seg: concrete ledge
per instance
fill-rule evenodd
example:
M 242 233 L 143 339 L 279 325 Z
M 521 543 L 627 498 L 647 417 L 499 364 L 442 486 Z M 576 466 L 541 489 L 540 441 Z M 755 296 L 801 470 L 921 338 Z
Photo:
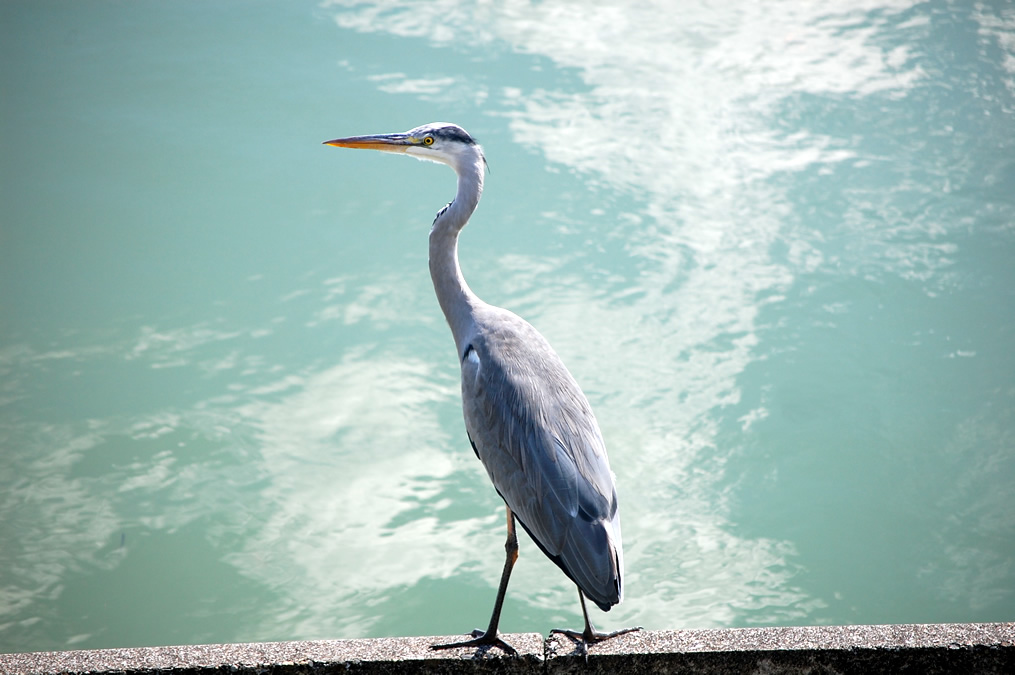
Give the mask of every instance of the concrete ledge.
M 508 659 L 497 649 L 459 649 L 443 651 L 432 651 L 429 645 L 463 640 L 463 636 L 389 638 L 137 648 L 52 652 L 0 655 L 0 675 L 42 675 L 100 673 L 158 673 L 177 675 L 223 670 L 239 674 L 261 675 L 266 672 L 281 675 L 334 672 L 375 673 L 455 673 L 479 672 L 518 673 L 541 672 L 544 658 L 544 637 L 535 633 L 505 635 L 504 640 L 515 647 L 520 656 Z
M 547 640 L 535 633 L 515 634 L 504 638 L 519 650 L 519 657 L 506 657 L 497 649 L 464 649 L 436 652 L 429 650 L 430 643 L 452 641 L 462 636 L 367 639 L 93 650 L 0 655 L 0 672 L 4 675 L 44 675 L 98 673 L 155 673 L 178 675 L 219 671 L 241 674 L 312 675 L 335 672 L 376 673 L 644 673 L 828 673 L 851 672 L 878 673 L 916 672 L 923 673 L 1015 673 L 1015 623 L 727 629 L 723 630 L 645 631 L 616 638 L 590 648 L 587 658 L 571 639 L 555 635 Z
M 546 660 L 551 673 L 593 672 L 598 673 L 704 673 L 720 675 L 747 673 L 922 673 L 1015 673 L 1015 623 L 762 628 L 639 632 L 601 643 L 591 650 L 587 669 L 571 640 L 554 635 L 547 642 Z

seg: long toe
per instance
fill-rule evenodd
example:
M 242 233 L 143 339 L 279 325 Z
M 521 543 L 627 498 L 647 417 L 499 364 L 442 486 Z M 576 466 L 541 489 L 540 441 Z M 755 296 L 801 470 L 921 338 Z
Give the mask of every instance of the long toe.
M 477 629 L 472 632 L 473 639 L 452 643 L 435 645 L 431 645 L 431 650 L 443 650 L 447 649 L 475 647 L 479 648 L 486 647 L 496 647 L 500 649 L 510 656 L 517 656 L 517 650 L 500 638 L 498 634 L 494 633 L 490 635 L 483 631 Z
M 622 635 L 642 630 L 641 626 L 622 629 L 607 633 L 597 631 L 593 629 L 590 633 L 583 633 L 582 636 L 587 644 L 593 644 Z
M 589 625 L 585 631 L 581 631 L 566 629 L 552 629 L 550 634 L 559 634 L 567 636 L 576 642 L 582 643 L 586 646 L 595 644 L 617 636 L 642 630 L 641 626 L 622 629 L 607 633 L 601 632 L 596 630 Z

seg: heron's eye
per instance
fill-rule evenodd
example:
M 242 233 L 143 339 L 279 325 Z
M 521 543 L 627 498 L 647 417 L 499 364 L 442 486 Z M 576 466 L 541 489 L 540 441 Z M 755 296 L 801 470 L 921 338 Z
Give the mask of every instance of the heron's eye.
M 435 139 L 431 136 L 426 136 L 423 140 L 423 144 L 427 146 L 429 146 L 433 144 Z

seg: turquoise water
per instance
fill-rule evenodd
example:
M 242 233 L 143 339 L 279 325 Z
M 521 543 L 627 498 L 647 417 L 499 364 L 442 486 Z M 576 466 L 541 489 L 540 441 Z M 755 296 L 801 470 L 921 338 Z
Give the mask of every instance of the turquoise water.
M 492 169 L 482 204 L 461 242 L 462 266 L 481 297 L 524 315 L 550 339 L 585 389 L 602 425 L 621 496 L 627 570 L 625 603 L 593 618 L 602 629 L 638 624 L 654 629 L 766 625 L 1013 620 L 1015 609 L 1015 4 L 869 1 L 838 8 L 822 3 L 473 3 L 449 2 L 9 2 L 0 4 L 0 644 L 2 652 L 164 644 L 460 633 L 486 624 L 503 558 L 503 510 L 464 436 L 453 345 L 428 279 L 426 237 L 433 216 L 454 194 L 454 176 L 444 167 L 320 145 L 335 136 L 400 131 L 428 121 L 457 121 L 483 142 Z M 501 623 L 508 632 L 580 625 L 576 593 L 564 576 L 525 537 Z

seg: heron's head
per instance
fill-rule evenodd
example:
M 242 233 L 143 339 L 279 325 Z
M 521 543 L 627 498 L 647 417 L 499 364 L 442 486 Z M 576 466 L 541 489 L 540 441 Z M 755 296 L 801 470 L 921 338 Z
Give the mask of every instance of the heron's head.
M 462 168 L 468 165 L 475 165 L 481 162 L 485 165 L 485 158 L 480 145 L 461 127 L 450 123 L 429 123 L 403 133 L 384 134 L 348 137 L 326 141 L 325 144 L 340 147 L 368 149 L 407 154 L 421 160 L 427 160 L 447 164 L 460 173 Z

